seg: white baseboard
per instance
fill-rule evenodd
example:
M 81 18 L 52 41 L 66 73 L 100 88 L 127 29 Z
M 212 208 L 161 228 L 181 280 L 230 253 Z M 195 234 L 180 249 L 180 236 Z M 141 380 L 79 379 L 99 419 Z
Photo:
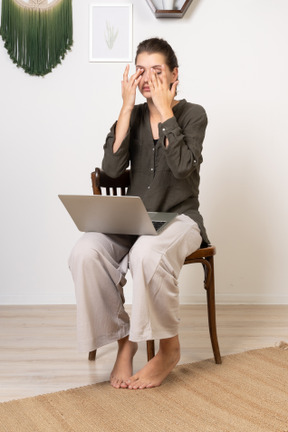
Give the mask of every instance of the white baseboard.
M 48 296 L 42 296 L 44 295 L 30 297 L 20 295 L 22 296 L 0 296 L 0 305 L 51 305 L 72 304 L 76 304 L 75 296 L 60 296 L 59 298 Z
M 216 294 L 215 299 L 216 304 L 247 304 L 280 305 L 288 305 L 288 295 L 274 295 L 244 294 Z M 198 295 L 180 296 L 180 304 L 206 304 L 206 298 L 205 294 Z
M 284 305 L 288 305 L 288 295 L 274 295 L 244 294 L 216 294 L 216 304 L 251 304 L 276 305 L 280 304 Z M 44 295 L 30 297 L 26 296 L 8 296 L 0 296 L 0 305 L 45 305 L 74 304 L 76 303 L 74 295 L 60 296 L 57 298 L 54 296 L 42 296 Z M 206 304 L 206 298 L 205 293 L 198 295 L 180 296 L 180 304 Z M 131 304 L 131 299 L 126 296 L 126 304 Z

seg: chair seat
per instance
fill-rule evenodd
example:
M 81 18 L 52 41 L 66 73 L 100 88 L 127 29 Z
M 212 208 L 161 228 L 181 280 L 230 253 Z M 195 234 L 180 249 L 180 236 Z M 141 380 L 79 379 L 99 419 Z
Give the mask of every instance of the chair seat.
M 185 262 L 185 263 L 189 263 L 194 260 L 197 259 L 205 258 L 213 256 L 216 254 L 216 247 L 211 245 L 210 245 L 207 247 L 198 249 L 193 253 L 186 257 Z

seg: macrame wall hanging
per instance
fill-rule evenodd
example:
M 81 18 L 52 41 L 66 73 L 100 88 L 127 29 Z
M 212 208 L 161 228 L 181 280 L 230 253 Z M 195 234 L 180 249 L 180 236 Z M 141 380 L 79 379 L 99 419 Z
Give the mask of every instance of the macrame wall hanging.
M 14 63 L 23 68 L 25 72 L 31 75 L 43 76 L 47 74 L 64 59 L 65 54 L 71 47 L 73 43 L 72 4 L 72 0 L 2 0 L 2 9 L 0 33 L 5 43 L 5 47 Z

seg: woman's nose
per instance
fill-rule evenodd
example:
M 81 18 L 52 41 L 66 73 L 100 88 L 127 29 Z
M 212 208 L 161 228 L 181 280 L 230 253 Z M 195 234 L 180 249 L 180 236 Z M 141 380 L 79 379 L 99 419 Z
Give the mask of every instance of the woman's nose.
M 150 80 L 150 74 L 149 70 L 145 70 L 143 73 L 143 75 L 142 75 L 145 82 Z

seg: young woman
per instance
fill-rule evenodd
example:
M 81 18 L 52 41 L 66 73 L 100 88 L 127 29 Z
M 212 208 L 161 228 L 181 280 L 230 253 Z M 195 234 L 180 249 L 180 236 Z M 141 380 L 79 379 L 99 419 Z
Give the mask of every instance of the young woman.
M 130 164 L 131 174 L 131 185 L 127 194 L 140 196 L 148 211 L 174 212 L 179 214 L 170 225 L 157 236 L 139 236 L 107 235 L 100 233 L 85 233 L 72 251 L 69 263 L 76 289 L 77 311 L 77 327 L 80 351 L 91 351 L 114 341 L 118 341 L 118 354 L 109 380 L 114 388 L 142 389 L 159 386 L 178 362 L 180 358 L 180 348 L 178 335 L 179 315 L 179 300 L 177 279 L 186 256 L 198 249 L 202 243 L 209 243 L 198 207 L 199 171 L 202 160 L 201 151 L 207 123 L 206 113 L 201 106 L 189 103 L 184 99 L 177 101 L 175 97 L 178 83 L 178 61 L 169 43 L 161 39 L 151 38 L 139 44 L 136 55 L 136 72 L 129 77 L 129 66 L 125 68 L 122 84 L 122 94 L 123 104 L 117 121 L 112 127 L 104 145 L 103 170 L 111 177 L 118 177 Z M 152 339 L 159 340 L 159 352 L 142 369 L 133 375 L 133 358 L 137 350 L 137 343 Z M 123 287 L 128 266 L 133 277 L 133 297 L 131 317 L 125 312 L 124 305 Z M 137 87 L 148 102 L 135 106 Z

